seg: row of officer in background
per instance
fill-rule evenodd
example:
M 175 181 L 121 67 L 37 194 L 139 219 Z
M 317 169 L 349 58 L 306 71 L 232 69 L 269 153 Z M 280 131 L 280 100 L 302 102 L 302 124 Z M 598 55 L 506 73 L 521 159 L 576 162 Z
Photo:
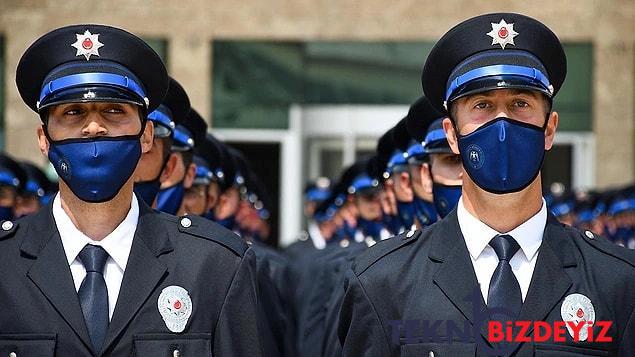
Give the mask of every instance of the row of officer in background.
M 625 276 L 632 276 L 632 256 L 587 231 L 580 255 L 574 252 L 581 236 L 551 220 L 547 207 L 567 223 L 618 233 L 616 242 L 628 246 L 631 223 L 631 189 L 589 196 L 549 195 L 542 201 L 539 168 L 557 126 L 557 114 L 550 111 L 551 99 L 564 79 L 563 57 L 557 38 L 541 23 L 518 14 L 489 14 L 464 22 L 441 39 L 426 68 L 446 68 L 433 75 L 424 71 L 426 95 L 413 103 L 405 117 L 379 139 L 376 154 L 347 167 L 334 185 L 322 178 L 305 190 L 310 229 L 282 253 L 265 245 L 269 234 L 267 194 L 243 154 L 209 134 L 204 119 L 191 107 L 185 90 L 167 74 L 159 58 L 141 39 L 120 29 L 96 25 L 79 25 L 58 29 L 37 40 L 22 57 L 16 78 L 22 99 L 42 118 L 37 141 L 60 177 L 59 192 L 42 182 L 44 210 L 17 221 L 5 221 L 1 238 L 2 274 L 11 276 L 0 283 L 1 296 L 18 308 L 0 315 L 1 351 L 37 355 L 169 355 L 364 356 L 403 355 L 452 351 L 449 355 L 499 353 L 526 355 L 531 347 L 493 345 L 477 336 L 471 345 L 450 347 L 437 343 L 393 344 L 391 332 L 382 328 L 395 320 L 444 318 L 475 323 L 460 299 L 481 282 L 482 306 L 507 308 L 534 319 L 554 319 L 555 306 L 570 306 L 569 295 L 578 294 L 596 303 L 596 310 L 606 314 L 607 305 L 622 311 L 621 316 L 601 316 L 614 322 L 614 344 L 598 347 L 613 353 L 628 351 L 629 296 L 615 308 L 615 295 L 626 294 Z M 515 271 L 502 263 L 513 259 L 498 256 L 498 245 L 517 247 L 537 272 L 537 283 L 529 290 L 530 271 L 514 256 Z M 620 272 L 612 277 L 616 288 L 590 287 L 582 274 L 597 274 L 598 264 L 615 258 L 603 268 Z M 482 114 L 466 127 L 455 116 L 474 114 L 447 110 L 475 96 L 482 100 L 473 107 Z M 560 259 L 575 277 L 572 283 L 560 273 L 552 282 L 558 291 L 546 289 L 544 270 L 556 271 Z M 461 45 L 473 28 L 491 27 L 487 43 L 475 37 L 471 48 Z M 17 217 L 30 213 L 17 208 L 27 190 L 13 186 L 15 208 L 10 214 Z M 515 37 L 513 24 L 541 40 L 507 41 Z M 529 258 L 526 235 L 546 244 L 537 262 L 539 243 Z M 542 123 L 532 116 L 544 97 L 549 109 Z M 472 252 L 476 240 L 493 233 L 484 243 L 481 256 Z M 588 291 L 596 288 L 608 292 L 604 302 Z M 562 257 L 552 255 L 553 243 L 566 248 Z M 483 284 L 499 273 L 501 286 Z M 591 207 L 593 218 L 585 221 L 584 207 Z M 505 210 L 491 202 L 510 204 Z M 523 159 L 508 152 L 527 154 Z M 534 303 L 543 298 L 549 306 Z M 526 296 L 532 304 L 523 307 Z

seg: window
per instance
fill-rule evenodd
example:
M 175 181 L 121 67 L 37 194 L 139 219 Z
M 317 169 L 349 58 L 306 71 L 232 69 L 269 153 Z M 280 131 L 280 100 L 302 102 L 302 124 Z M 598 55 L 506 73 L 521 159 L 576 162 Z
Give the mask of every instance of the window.
M 144 40 L 150 47 L 154 49 L 163 61 L 167 69 L 168 63 L 168 44 L 167 40 L 159 38 L 144 38 Z

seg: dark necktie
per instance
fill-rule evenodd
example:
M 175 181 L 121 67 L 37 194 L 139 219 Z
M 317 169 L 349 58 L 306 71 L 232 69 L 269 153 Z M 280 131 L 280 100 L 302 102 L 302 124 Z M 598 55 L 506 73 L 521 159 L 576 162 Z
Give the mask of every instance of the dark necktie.
M 86 276 L 82 282 L 78 292 L 80 302 L 85 321 L 93 347 L 94 353 L 98 353 L 102 347 L 108 326 L 109 321 L 108 298 L 107 288 L 103 273 L 108 256 L 108 254 L 102 247 L 88 244 L 82 250 L 78 256 L 86 270 Z
M 498 256 L 499 262 L 492 276 L 489 287 L 487 303 L 488 309 L 498 309 L 491 312 L 491 316 L 492 320 L 500 321 L 505 327 L 505 321 L 514 321 L 518 318 L 522 304 L 522 297 L 520 287 L 509 262 L 520 247 L 514 238 L 508 235 L 498 235 L 491 240 L 489 244 L 494 250 Z

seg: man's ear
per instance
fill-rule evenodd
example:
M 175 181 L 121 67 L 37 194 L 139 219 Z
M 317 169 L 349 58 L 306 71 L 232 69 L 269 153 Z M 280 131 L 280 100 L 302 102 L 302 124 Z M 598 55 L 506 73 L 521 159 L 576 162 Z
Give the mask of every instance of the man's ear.
M 147 120 L 145 126 L 145 127 L 140 139 L 141 141 L 141 145 L 142 153 L 146 153 L 150 151 L 152 147 L 154 139 L 153 133 L 154 135 L 154 125 L 152 121 L 151 120 Z
M 188 166 L 188 167 L 185 174 L 183 184 L 185 188 L 186 189 L 190 189 L 193 184 L 195 178 L 196 172 L 196 164 L 192 163 Z
M 549 116 L 547 125 L 545 131 L 545 150 L 549 151 L 552 147 L 555 139 L 555 135 L 559 121 L 559 116 L 557 112 L 551 112 L 550 116 Z
M 428 163 L 427 163 L 420 165 L 420 169 L 421 183 L 424 190 L 427 194 L 432 194 L 433 184 L 433 182 L 431 176 L 430 167 Z
M 405 172 L 400 172 L 398 176 L 398 178 L 401 190 L 410 197 L 413 195 L 412 186 L 409 173 Z
M 160 177 L 159 181 L 162 183 L 169 179 L 172 175 L 176 167 L 178 158 L 177 158 L 175 153 L 170 153 L 167 159 L 167 161 L 163 170 L 160 176 Z
M 44 156 L 48 157 L 49 145 L 50 145 L 44 131 L 44 126 L 42 125 L 38 127 L 36 133 L 37 131 L 38 144 L 41 152 Z
M 442 123 L 443 124 L 443 128 L 450 147 L 453 153 L 455 154 L 459 154 L 459 152 L 457 134 L 450 118 L 445 118 Z

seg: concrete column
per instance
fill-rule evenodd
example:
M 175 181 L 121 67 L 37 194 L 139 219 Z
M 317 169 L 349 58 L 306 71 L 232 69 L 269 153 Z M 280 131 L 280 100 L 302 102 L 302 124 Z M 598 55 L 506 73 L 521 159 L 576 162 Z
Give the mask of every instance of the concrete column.
M 615 38 L 610 41 L 594 41 L 594 50 L 595 64 L 594 69 L 593 118 L 593 130 L 596 137 L 596 183 L 598 188 L 626 184 L 632 182 L 635 173 L 634 138 L 635 117 L 634 86 L 635 75 L 634 68 L 635 58 L 634 43 Z
M 206 37 L 190 33 L 173 32 L 168 39 L 168 58 L 169 72 L 185 89 L 189 97 L 193 107 L 211 124 L 211 85 L 212 81 L 211 56 L 211 41 Z

